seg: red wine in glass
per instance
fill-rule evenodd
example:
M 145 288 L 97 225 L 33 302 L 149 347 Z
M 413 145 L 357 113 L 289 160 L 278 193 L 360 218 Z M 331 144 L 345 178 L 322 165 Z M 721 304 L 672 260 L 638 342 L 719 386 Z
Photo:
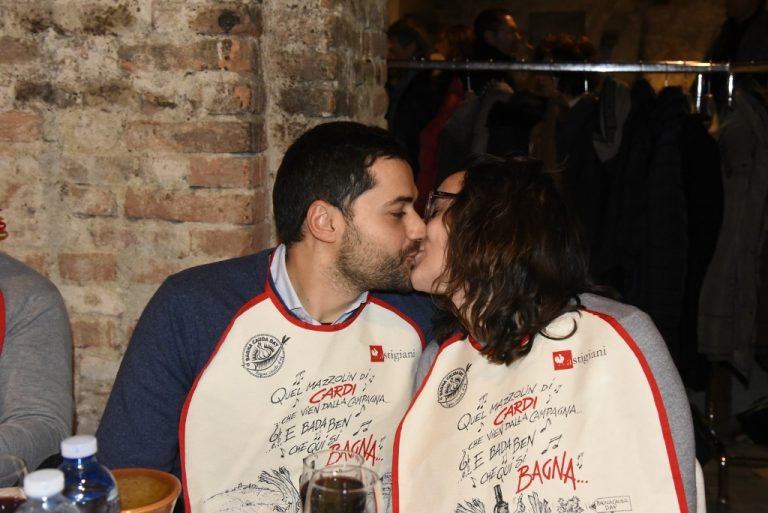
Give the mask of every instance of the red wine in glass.
M 23 480 L 27 473 L 26 466 L 22 460 L 14 455 L 6 454 L 0 454 L 0 513 L 11 513 L 15 511 L 20 504 L 24 502 L 25 498 L 21 488 Z
M 313 473 L 318 470 L 330 467 L 346 467 L 363 466 L 365 461 L 361 455 L 353 452 L 336 449 L 326 449 L 310 454 L 303 459 L 302 472 L 299 480 L 300 488 L 300 497 L 303 505 L 306 501 L 306 495 L 309 481 Z
M 0 496 L 0 513 L 12 513 L 24 502 L 24 498 L 17 496 Z
M 353 478 L 340 476 L 318 478 L 313 484 L 309 513 L 367 513 L 367 508 L 368 493 L 362 481 Z M 306 489 L 303 489 L 303 501 L 306 497 Z

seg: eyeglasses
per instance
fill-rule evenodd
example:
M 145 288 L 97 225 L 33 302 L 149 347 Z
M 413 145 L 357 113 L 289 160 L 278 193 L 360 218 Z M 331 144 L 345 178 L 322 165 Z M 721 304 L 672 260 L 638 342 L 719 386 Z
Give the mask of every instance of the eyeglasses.
M 439 199 L 451 199 L 456 198 L 459 194 L 436 190 L 429 193 L 427 201 L 424 212 L 424 218 L 426 223 L 433 218 L 437 213 L 437 204 Z

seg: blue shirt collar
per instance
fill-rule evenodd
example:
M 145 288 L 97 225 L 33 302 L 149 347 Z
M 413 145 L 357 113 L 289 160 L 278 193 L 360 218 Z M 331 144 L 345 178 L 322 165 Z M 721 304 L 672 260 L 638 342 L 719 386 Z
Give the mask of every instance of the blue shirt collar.
M 314 325 L 321 325 L 322 323 L 312 318 L 302 305 L 291 282 L 286 268 L 285 261 L 286 248 L 284 244 L 280 244 L 274 251 L 270 268 L 270 273 L 275 290 L 278 295 L 290 312 L 302 321 Z M 338 324 L 350 318 L 360 306 L 367 301 L 368 295 L 367 291 L 359 295 L 347 308 L 332 324 Z

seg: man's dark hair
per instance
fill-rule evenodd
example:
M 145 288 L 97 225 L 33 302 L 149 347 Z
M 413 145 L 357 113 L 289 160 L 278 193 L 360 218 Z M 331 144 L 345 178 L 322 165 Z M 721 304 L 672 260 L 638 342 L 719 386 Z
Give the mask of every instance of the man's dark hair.
M 425 29 L 416 20 L 409 18 L 403 18 L 392 23 L 386 31 L 388 39 L 396 40 L 402 47 L 406 47 L 412 43 L 415 47 L 415 53 L 412 58 L 421 58 L 427 56 L 431 45 Z
M 474 26 L 474 42 L 472 52 L 472 59 L 480 61 L 492 61 L 506 62 L 514 60 L 513 56 L 508 55 L 485 40 L 485 34 L 488 30 L 495 34 L 505 25 L 504 18 L 508 15 L 514 17 L 509 10 L 501 8 L 482 10 L 475 19 Z M 472 71 L 469 76 L 472 89 L 481 96 L 486 86 L 494 81 L 504 81 L 514 88 L 514 79 L 511 72 L 500 70 Z
M 484 43 L 484 35 L 486 31 L 497 32 L 502 26 L 504 17 L 508 15 L 514 17 L 511 11 L 501 8 L 494 8 L 481 11 L 476 17 L 474 23 L 474 32 L 476 43 Z
M 302 134 L 288 149 L 277 172 L 273 192 L 273 209 L 278 238 L 288 246 L 303 239 L 302 227 L 309 207 L 314 200 L 323 200 L 340 209 L 346 217 L 350 217 L 349 207 L 354 200 L 366 191 L 374 187 L 375 183 L 369 169 L 378 158 L 389 158 L 407 161 L 407 152 L 392 134 L 383 129 L 354 122 L 341 121 L 319 125 Z

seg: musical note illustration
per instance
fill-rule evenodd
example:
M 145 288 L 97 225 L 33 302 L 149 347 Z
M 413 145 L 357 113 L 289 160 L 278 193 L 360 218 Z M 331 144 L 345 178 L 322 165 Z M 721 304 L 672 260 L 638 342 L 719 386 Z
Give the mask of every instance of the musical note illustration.
M 270 436 L 269 441 L 274 443 L 279 441 L 281 436 L 282 431 L 277 423 L 275 423 L 275 429 L 271 435 Z
M 362 423 L 360 427 L 357 431 L 353 433 L 353 437 L 354 436 L 358 435 L 358 433 L 363 432 L 363 433 L 368 431 L 368 427 L 372 422 L 371 420 L 367 420 Z
M 458 468 L 461 471 L 468 469 L 469 465 L 469 456 L 467 453 L 466 449 L 462 449 L 462 454 Z
M 477 405 L 477 410 L 479 411 L 483 409 L 485 402 L 486 404 L 487 397 L 488 393 L 484 394 L 480 397 L 478 407 Z
M 300 372 L 296 374 L 296 378 L 292 384 L 292 386 L 299 386 L 303 378 L 305 371 L 306 370 L 301 370 Z
M 358 417 L 362 414 L 365 409 L 365 405 L 363 404 L 362 403 L 360 411 L 359 411 L 353 416 Z
M 550 447 L 554 450 L 558 448 L 559 447 L 559 443 L 562 437 L 562 434 L 557 436 L 550 439 L 548 445 L 541 453 L 542 455 L 546 453 L 550 448 Z
M 547 418 L 545 426 L 538 432 L 542 433 L 546 430 L 549 425 L 551 425 L 551 420 Z
M 472 487 L 475 488 L 477 487 L 476 482 L 474 478 L 470 476 L 470 477 L 472 481 Z
M 583 454 L 583 452 L 577 456 L 577 468 L 581 469 L 583 464 L 582 460 Z

